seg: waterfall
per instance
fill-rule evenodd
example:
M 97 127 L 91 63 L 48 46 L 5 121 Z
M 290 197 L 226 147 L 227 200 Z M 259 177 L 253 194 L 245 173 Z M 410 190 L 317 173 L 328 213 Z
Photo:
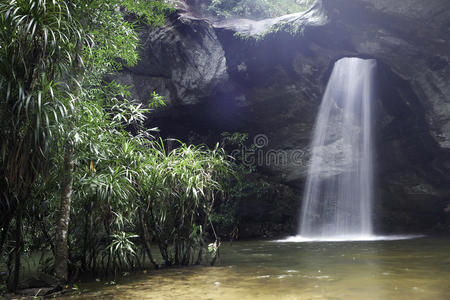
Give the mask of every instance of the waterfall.
M 316 239 L 366 239 L 372 235 L 371 209 L 373 196 L 373 157 L 374 153 L 372 127 L 373 109 L 373 79 L 377 61 L 355 58 L 344 58 L 336 62 L 324 94 L 315 126 L 312 147 L 312 153 L 304 195 L 299 232 L 301 237 Z

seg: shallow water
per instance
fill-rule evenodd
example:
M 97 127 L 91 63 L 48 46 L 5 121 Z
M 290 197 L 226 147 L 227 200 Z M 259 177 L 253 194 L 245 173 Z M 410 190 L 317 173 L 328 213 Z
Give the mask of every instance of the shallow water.
M 411 300 L 415 299 L 438 300 L 450 299 L 450 238 L 420 238 L 411 240 L 385 241 L 290 243 L 263 241 L 239 242 L 224 245 L 221 251 L 220 265 L 215 267 L 173 268 L 126 277 L 113 286 L 105 286 L 103 282 L 80 285 L 87 292 L 77 299 L 246 299 L 404 299 Z

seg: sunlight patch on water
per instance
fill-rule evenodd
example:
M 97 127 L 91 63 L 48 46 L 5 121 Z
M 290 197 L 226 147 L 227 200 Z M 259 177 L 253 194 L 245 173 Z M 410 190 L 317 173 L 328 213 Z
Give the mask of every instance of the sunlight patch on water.
M 367 241 L 388 241 L 403 240 L 414 239 L 424 237 L 424 235 L 389 235 L 385 236 L 377 235 L 348 235 L 324 237 L 317 237 L 311 238 L 298 235 L 299 236 L 293 236 L 285 238 L 287 239 L 276 240 L 273 242 L 286 243 L 292 243 L 315 242 L 344 242 Z

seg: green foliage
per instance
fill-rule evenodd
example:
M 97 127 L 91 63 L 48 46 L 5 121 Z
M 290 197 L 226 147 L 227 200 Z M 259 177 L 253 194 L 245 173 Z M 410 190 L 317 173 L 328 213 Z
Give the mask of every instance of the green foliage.
M 15 231 L 14 236 L 14 276 L 11 276 L 11 267 L 8 273 L 9 288 L 15 289 L 18 284 L 22 252 L 28 248 L 28 231 L 24 231 L 24 223 L 43 223 L 42 218 L 36 218 L 35 212 L 40 212 L 39 206 L 32 202 L 33 189 L 40 176 L 44 176 L 51 166 L 51 159 L 56 155 L 57 141 L 63 134 L 64 121 L 69 115 L 70 103 L 76 95 L 70 89 L 80 84 L 71 73 L 77 73 L 78 67 L 83 64 L 80 50 L 85 41 L 82 26 L 74 13 L 77 8 L 72 2 L 62 0 L 46 1 L 17 0 L 0 2 L 0 136 L 2 142 L 0 148 L 0 184 L 5 189 L 0 200 L 7 210 L 1 212 L 0 224 L 2 228 L 0 251 L 11 234 L 9 230 L 14 218 Z M 12 258 L 11 253 L 8 257 L 8 266 Z M 46 228 L 41 231 L 48 233 Z
M 149 103 L 149 107 L 153 109 L 156 109 L 162 107 L 166 105 L 164 97 L 158 95 L 154 90 L 150 98 Z
M 104 79 L 126 66 L 138 63 L 139 38 L 136 30 L 139 26 L 160 25 L 171 8 L 163 1 L 111 0 L 52 1 L 18 0 L 0 2 L 0 136 L 2 140 L 0 161 L 1 255 L 11 278 L 13 258 L 36 251 L 48 253 L 41 257 L 40 271 L 53 272 L 53 256 L 55 252 L 55 223 L 64 177 L 64 146 L 69 140 L 73 146 L 73 192 L 68 236 L 70 247 L 69 260 L 71 272 L 108 272 L 143 266 L 142 254 L 150 243 L 157 242 L 165 264 L 187 264 L 200 261 L 212 226 L 211 217 L 217 201 L 224 201 L 226 185 L 234 169 L 234 163 L 221 147 L 196 146 L 156 140 L 144 126 L 151 111 L 164 105 L 164 99 L 155 92 L 149 95 L 149 106 L 134 102 L 127 87 Z M 168 143 L 176 147 L 167 150 Z
M 243 195 L 244 187 L 249 174 L 251 174 L 256 171 L 256 166 L 254 165 L 245 164 L 246 158 L 245 156 L 250 153 L 251 150 L 255 150 L 255 145 L 248 145 L 248 134 L 246 133 L 234 132 L 236 133 L 223 132 L 222 137 L 221 146 L 229 153 L 231 153 L 233 158 L 232 162 L 234 171 L 233 176 L 229 176 L 224 183 L 224 187 L 225 193 L 221 199 L 217 202 L 211 216 L 211 219 L 218 229 L 217 234 L 224 238 L 238 238 L 237 231 L 239 223 L 238 213 L 240 201 L 244 199 L 246 195 Z M 250 151 L 242 151 L 244 148 Z
M 217 234 L 223 238 L 238 239 L 239 235 L 238 229 L 241 217 L 240 212 L 245 200 L 259 203 L 263 203 L 270 190 L 270 185 L 263 177 L 259 176 L 254 155 L 258 149 L 254 143 L 250 143 L 249 138 L 247 133 L 234 132 L 236 133 L 223 132 L 221 145 L 227 152 L 232 154 L 233 158 L 233 176 L 229 176 L 223 184 L 224 186 L 225 194 L 221 201 L 217 202 L 212 213 L 211 219 L 218 229 Z
M 221 134 L 222 138 L 222 145 L 225 147 L 229 146 L 236 147 L 244 147 L 246 142 L 248 141 L 248 134 L 246 133 L 241 133 L 237 132 L 233 133 L 225 132 Z
M 147 0 L 146 1 L 126 0 L 123 0 L 118 3 L 129 12 L 141 18 L 143 18 L 145 23 L 154 26 L 160 26 L 164 24 L 166 14 L 169 14 L 175 10 L 173 6 L 169 5 L 166 1 L 161 1 L 155 0 L 151 1 Z
M 0 283 L 0 295 L 2 295 L 7 292 L 7 288 L 6 284 Z
M 87 68 L 95 73 L 86 72 L 87 80 L 93 80 L 91 74 L 99 80 L 98 74 L 105 74 L 119 70 L 123 63 L 133 67 L 139 60 L 137 50 L 140 44 L 136 29 L 142 26 L 147 25 L 159 26 L 163 25 L 166 15 L 173 11 L 173 8 L 164 1 L 154 0 L 113 0 L 109 1 L 101 0 L 95 0 L 93 1 L 84 1 L 84 7 L 80 11 L 81 15 L 79 18 L 83 19 L 90 39 L 89 47 L 86 47 L 84 55 L 87 61 Z M 124 14 L 128 15 L 125 19 Z M 133 18 L 129 14 L 132 14 Z
M 275 17 L 287 14 L 304 11 L 311 7 L 315 0 L 274 0 L 270 1 L 266 0 L 211 0 L 207 9 L 218 17 L 227 18 L 235 17 L 260 18 L 264 18 Z
M 0 6 L 0 91 L 0 138 L 2 139 L 0 160 L 10 189 L 17 194 L 26 194 L 30 192 L 30 188 L 36 178 L 45 167 L 46 159 L 51 152 L 51 146 L 52 138 L 57 131 L 61 121 L 68 113 L 62 99 L 67 96 L 67 90 L 62 89 L 61 77 L 73 70 L 76 61 L 81 59 L 75 49 L 77 43 L 83 43 L 81 30 L 76 19 L 72 17 L 70 4 L 63 1 L 20 1 L 1 1 Z
M 112 241 L 105 249 L 110 252 L 113 257 L 115 256 L 122 257 L 126 257 L 130 255 L 135 256 L 136 252 L 135 250 L 136 246 L 132 239 L 138 238 L 138 235 L 132 233 L 120 232 L 116 234 L 111 235 Z
M 187 264 L 192 261 L 195 251 L 199 251 L 203 243 L 203 235 L 206 228 L 215 199 L 223 190 L 221 183 L 232 171 L 227 156 L 223 150 L 217 147 L 211 151 L 203 146 L 189 146 L 182 144 L 168 153 L 161 141 L 156 149 L 160 161 L 156 167 L 152 169 L 142 181 L 143 189 L 149 191 L 141 197 L 143 207 L 149 214 L 147 221 L 157 241 L 166 264 Z

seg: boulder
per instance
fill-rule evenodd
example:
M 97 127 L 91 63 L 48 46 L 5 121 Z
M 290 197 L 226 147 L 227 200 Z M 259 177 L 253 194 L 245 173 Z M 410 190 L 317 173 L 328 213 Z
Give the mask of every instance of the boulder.
M 224 52 L 213 28 L 208 22 L 185 15 L 171 15 L 164 27 L 152 28 L 141 32 L 140 37 L 142 42 L 141 59 L 139 64 L 132 68 L 127 68 L 118 76 L 117 81 L 132 86 L 133 96 L 145 103 L 149 100 L 153 91 L 157 91 L 167 100 L 168 104 L 181 105 L 191 105 L 199 103 L 202 99 L 213 95 L 219 87 L 224 85 L 228 79 Z

